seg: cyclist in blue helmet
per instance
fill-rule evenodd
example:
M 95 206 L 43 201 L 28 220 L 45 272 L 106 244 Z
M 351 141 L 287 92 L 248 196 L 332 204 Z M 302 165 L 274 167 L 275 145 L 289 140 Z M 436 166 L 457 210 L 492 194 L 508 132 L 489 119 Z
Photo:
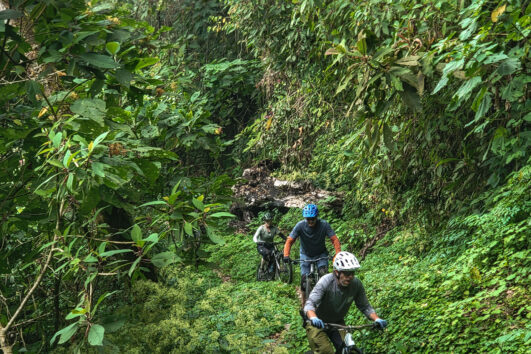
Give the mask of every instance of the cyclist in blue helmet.
M 284 261 L 288 263 L 292 244 L 300 237 L 300 256 L 301 260 L 308 260 L 322 258 L 326 257 L 328 254 L 325 243 L 326 237 L 332 242 L 336 254 L 341 251 L 341 246 L 338 238 L 335 232 L 327 221 L 318 218 L 319 212 L 318 207 L 314 204 L 307 204 L 304 208 L 302 214 L 304 219 L 296 224 L 286 241 L 284 248 Z M 303 294 L 306 277 L 309 273 L 309 262 L 300 262 L 301 272 L 301 287 Z M 317 265 L 320 275 L 322 276 L 328 273 L 328 261 L 326 258 L 319 261 Z

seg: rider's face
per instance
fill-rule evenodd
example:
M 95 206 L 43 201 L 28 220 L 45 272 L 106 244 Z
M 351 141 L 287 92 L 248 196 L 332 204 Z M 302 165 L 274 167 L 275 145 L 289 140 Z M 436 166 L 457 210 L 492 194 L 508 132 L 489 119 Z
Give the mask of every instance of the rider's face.
M 352 281 L 354 277 L 354 272 L 352 271 L 340 271 L 338 280 L 340 286 L 347 287 Z
M 317 218 L 315 217 L 311 218 L 306 218 L 306 220 L 308 224 L 311 227 L 313 227 L 317 224 L 316 223 Z

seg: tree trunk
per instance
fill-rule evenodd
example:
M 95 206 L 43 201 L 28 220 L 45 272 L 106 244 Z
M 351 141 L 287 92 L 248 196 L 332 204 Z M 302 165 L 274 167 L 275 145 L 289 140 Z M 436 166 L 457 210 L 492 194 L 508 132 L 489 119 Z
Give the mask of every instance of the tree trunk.
M 12 346 L 8 345 L 7 338 L 7 329 L 0 325 L 0 347 L 2 350 L 4 354 L 12 354 Z

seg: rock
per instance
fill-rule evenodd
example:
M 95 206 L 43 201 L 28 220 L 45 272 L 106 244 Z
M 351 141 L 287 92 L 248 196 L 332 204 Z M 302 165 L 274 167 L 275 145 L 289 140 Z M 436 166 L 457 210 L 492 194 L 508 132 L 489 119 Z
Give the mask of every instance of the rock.
M 266 166 L 262 165 L 257 167 L 245 169 L 242 175 L 244 182 L 233 186 L 232 189 L 234 196 L 238 201 L 231 206 L 231 212 L 237 216 L 240 221 L 249 222 L 263 210 L 279 209 L 285 212 L 290 208 L 302 208 L 309 203 L 318 203 L 331 198 L 331 206 L 340 213 L 342 206 L 342 196 L 338 193 L 315 188 L 309 181 L 297 182 L 279 180 L 270 176 L 270 171 Z

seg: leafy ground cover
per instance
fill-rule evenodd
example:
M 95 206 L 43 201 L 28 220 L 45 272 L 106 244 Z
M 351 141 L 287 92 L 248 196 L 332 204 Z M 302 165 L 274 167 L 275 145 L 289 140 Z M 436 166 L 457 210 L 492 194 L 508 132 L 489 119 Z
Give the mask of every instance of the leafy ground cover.
M 514 175 L 507 186 L 500 187 L 488 211 L 450 219 L 445 230 L 430 234 L 418 224 L 402 226 L 388 233 L 365 259 L 357 275 L 364 283 L 370 300 L 380 315 L 390 322 L 389 328 L 383 333 L 358 333 L 356 339 L 371 352 L 486 352 L 501 353 L 508 352 L 525 353 L 531 342 L 529 322 L 531 308 L 528 290 L 529 266 L 528 234 L 530 226 L 527 216 L 531 210 L 529 195 L 530 170 L 526 168 Z M 162 271 L 162 282 L 140 281 L 132 289 L 131 305 L 119 310 L 128 323 L 118 332 L 108 337 L 119 349 L 134 352 L 152 351 L 157 352 L 246 352 L 251 351 L 300 352 L 308 349 L 298 312 L 299 302 L 295 289 L 298 277 L 291 286 L 276 282 L 258 282 L 254 280 L 256 263 L 259 258 L 250 234 L 224 235 L 225 245 L 208 246 L 208 262 L 195 269 L 189 266 L 170 265 Z M 366 321 L 354 307 L 347 316 L 348 323 L 362 323 Z M 125 335 L 134 340 L 120 341 Z
M 529 66 L 531 7 L 528 1 L 328 0 L 224 0 L 122 0 L 0 1 L 0 342 L 3 352 L 106 349 L 152 350 L 199 351 L 201 341 L 211 351 L 233 351 L 237 348 L 298 351 L 307 348 L 298 321 L 294 288 L 253 281 L 255 251 L 249 235 L 227 235 L 226 222 L 232 198 L 230 189 L 244 168 L 262 163 L 279 166 L 274 174 L 343 193 L 343 209 L 329 209 L 322 202 L 323 217 L 332 223 L 346 249 L 366 256 L 361 273 L 375 305 L 393 324 L 384 335 L 365 338 L 373 351 L 521 352 L 529 346 L 529 173 L 531 104 Z M 299 210 L 276 216 L 286 232 L 299 220 Z M 198 336 L 177 328 L 177 322 L 194 329 Z M 266 306 L 253 300 L 261 293 L 267 294 Z M 255 318 L 254 334 L 242 325 Z M 142 334 L 146 327 L 157 343 Z M 349 319 L 361 320 L 354 312 Z

